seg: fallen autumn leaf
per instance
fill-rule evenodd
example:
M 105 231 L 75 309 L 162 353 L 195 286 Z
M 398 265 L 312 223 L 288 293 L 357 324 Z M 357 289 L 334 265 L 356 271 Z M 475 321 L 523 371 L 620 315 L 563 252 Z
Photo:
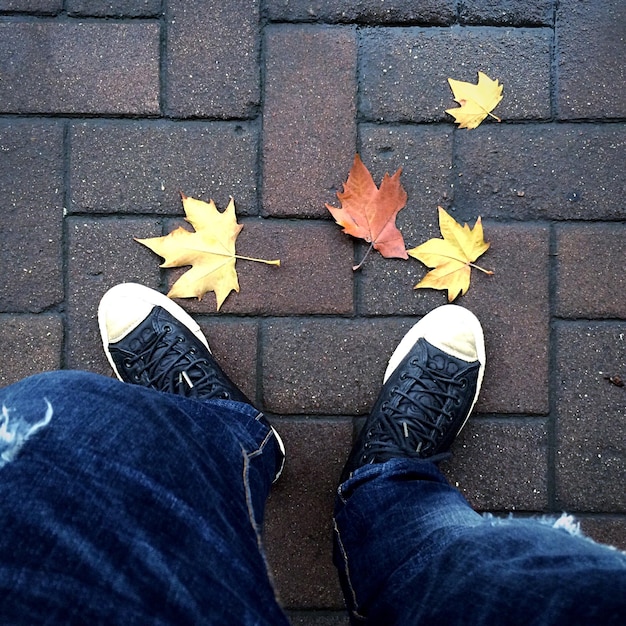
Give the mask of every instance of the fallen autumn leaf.
M 135 240 L 149 248 L 165 260 L 160 266 L 164 268 L 191 266 L 174 284 L 167 295 L 171 298 L 183 298 L 196 297 L 200 300 L 206 292 L 215 291 L 217 311 L 231 291 L 239 292 L 238 278 L 235 267 L 236 259 L 251 260 L 273 265 L 281 265 L 279 260 L 269 261 L 237 255 L 235 251 L 235 241 L 243 226 L 237 223 L 234 202 L 232 196 L 226 209 L 220 213 L 212 199 L 207 203 L 181 194 L 187 222 L 191 224 L 196 232 L 192 232 L 180 227 L 165 236 Z
M 490 244 L 484 241 L 481 217 L 478 218 L 472 230 L 466 223 L 462 228 L 442 207 L 438 207 L 440 232 L 444 238 L 433 238 L 415 248 L 408 250 L 408 254 L 432 269 L 414 288 L 431 288 L 443 290 L 448 290 L 448 301 L 452 302 L 459 295 L 466 293 L 470 284 L 471 266 L 491 275 L 495 272 L 476 266 L 473 262 L 489 248 Z
M 370 173 L 357 154 L 342 192 L 336 193 L 342 208 L 326 204 L 327 208 L 333 216 L 337 224 L 343 227 L 343 232 L 371 243 L 370 247 L 361 262 L 352 269 L 359 269 L 372 248 L 378 250 L 383 257 L 408 259 L 403 237 L 395 224 L 397 214 L 406 204 L 407 194 L 400 182 L 401 168 L 392 176 L 386 173 L 378 189 Z
M 498 80 L 492 80 L 482 72 L 478 72 L 478 81 L 476 85 L 471 83 L 448 78 L 448 81 L 453 92 L 455 101 L 459 103 L 460 107 L 445 110 L 454 117 L 460 128 L 475 129 L 488 115 L 500 122 L 501 120 L 491 112 L 502 99 L 503 85 L 499 84 Z

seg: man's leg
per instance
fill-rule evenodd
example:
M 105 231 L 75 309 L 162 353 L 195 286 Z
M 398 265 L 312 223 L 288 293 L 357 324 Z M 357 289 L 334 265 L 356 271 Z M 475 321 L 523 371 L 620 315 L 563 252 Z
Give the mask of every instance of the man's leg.
M 484 367 L 482 333 L 475 317 L 459 307 L 447 306 L 430 313 L 409 332 L 391 358 L 382 391 L 349 457 L 338 493 L 335 517 L 335 559 L 353 623 L 392 624 L 620 624 L 626 621 L 626 557 L 621 553 L 568 532 L 567 524 L 558 521 L 555 527 L 531 520 L 497 520 L 480 517 L 439 472 L 436 463 L 441 460 L 468 417 L 477 398 Z
M 0 391 L 5 464 L 0 470 L 0 587 L 3 600 L 0 612 L 2 623 L 196 623 L 287 624 L 286 618 L 276 601 L 263 554 L 260 532 L 266 496 L 284 458 L 277 435 L 258 411 L 243 401 L 202 343 L 189 336 L 189 327 L 170 315 L 164 320 L 162 306 L 146 303 L 153 295 L 142 291 L 144 323 L 131 322 L 106 351 L 122 350 L 126 364 L 139 377 L 136 386 L 80 372 L 58 372 L 33 377 Z M 160 384 L 179 393 L 162 393 Z M 22 443 L 19 451 L 11 442 Z
M 485 518 L 474 512 L 456 489 L 450 486 L 434 465 L 426 461 L 399 458 L 362 468 L 340 487 L 336 516 L 336 560 L 347 603 L 355 623 L 395 625 L 426 624 L 466 625 L 497 624 L 525 625 L 626 624 L 626 555 L 576 535 L 573 523 L 567 518 L 548 523 L 533 520 Z

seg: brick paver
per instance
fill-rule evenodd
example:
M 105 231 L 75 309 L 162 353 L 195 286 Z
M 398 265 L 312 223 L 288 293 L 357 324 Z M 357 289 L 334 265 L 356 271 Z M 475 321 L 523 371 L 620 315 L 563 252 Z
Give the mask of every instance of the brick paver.
M 212 352 L 227 374 L 251 401 L 258 403 L 259 399 L 256 377 L 256 364 L 258 356 L 258 322 L 250 319 L 228 319 L 222 320 L 214 319 L 201 321 L 200 325 L 208 341 Z M 232 345 L 238 346 L 236 351 L 232 350 Z
M 349 420 L 317 420 L 279 422 L 286 447 L 293 451 L 293 459 L 285 465 L 284 475 L 276 486 L 268 503 L 266 533 L 269 549 L 268 558 L 274 569 L 279 588 L 283 590 L 283 601 L 288 605 L 300 608 L 314 608 L 322 605 L 328 608 L 341 609 L 343 602 L 332 560 L 332 545 L 328 538 L 332 536 L 332 521 L 326 513 L 333 505 L 334 488 L 338 480 L 344 460 L 350 448 L 352 429 Z
M 456 106 L 446 78 L 450 77 L 460 80 L 476 82 L 478 68 L 492 78 L 498 78 L 505 86 L 507 96 L 498 107 L 497 114 L 510 119 L 544 119 L 550 117 L 550 60 L 551 30 L 546 28 L 521 28 L 512 30 L 489 27 L 453 28 L 415 28 L 372 28 L 364 30 L 361 39 L 360 75 L 361 85 L 360 109 L 365 118 L 380 121 L 429 122 L 450 119 L 444 110 Z M 521 63 L 525 68 L 523 73 L 519 71 Z
M 623 124 L 585 124 L 540 124 L 523 126 L 489 125 L 470 133 L 462 133 L 457 139 L 457 174 L 455 202 L 467 216 L 481 215 L 502 218 L 524 219 L 617 220 L 626 217 L 626 207 L 617 199 L 623 188 L 622 165 L 626 144 L 626 130 Z
M 546 420 L 539 418 L 532 418 L 528 420 L 515 419 L 497 420 L 474 419 L 454 443 L 454 459 L 442 465 L 442 469 L 468 499 L 476 510 L 483 511 L 535 511 L 545 509 L 548 505 L 547 447 L 548 441 Z M 487 457 L 484 453 L 485 449 L 491 450 Z
M 520 26 L 530 25 L 535 26 L 552 25 L 554 4 L 551 0 L 501 0 L 496 3 L 489 0 L 459 0 L 458 4 L 459 18 L 463 23 L 472 24 L 490 24 Z
M 558 325 L 556 334 L 557 380 L 557 440 L 556 460 L 557 498 L 560 505 L 568 509 L 624 513 L 626 509 L 626 496 L 622 487 L 626 446 L 623 436 L 623 426 L 626 419 L 624 388 L 612 384 L 607 378 L 620 374 L 626 367 L 626 323 L 622 322 L 563 322 Z
M 61 360 L 63 336 L 63 321 L 60 315 L 48 315 L 44 314 L 32 315 L 16 315 L 0 314 L 0 342 L 3 352 L 3 366 L 0 375 L 0 384 L 4 386 L 18 381 L 25 377 L 45 371 L 61 369 Z
M 183 214 L 180 193 L 208 200 L 212 197 L 221 209 L 226 208 L 230 195 L 234 196 L 238 215 L 256 214 L 258 210 L 257 175 L 258 129 L 251 122 L 176 122 L 115 120 L 72 124 L 70 128 L 70 201 L 68 209 L 74 213 L 156 213 Z
M 63 0 L 0 0 L 0 11 L 4 11 L 8 13 L 15 12 L 27 12 L 39 14 L 55 14 L 62 10 Z
M 167 113 L 174 117 L 250 118 L 256 114 L 260 99 L 259 36 L 259 0 L 231 0 L 224 2 L 217 0 L 168 0 L 167 5 L 166 47 L 163 91 L 162 95 Z
M 626 266 L 626 225 L 621 223 L 579 225 L 563 224 L 557 230 L 557 240 L 558 270 L 557 277 L 557 315 L 566 318 L 626 318 L 626 275 L 623 270 Z
M 0 258 L 2 262 L 3 287 L 0 293 L 0 310 L 12 312 L 38 312 L 63 301 L 62 252 L 63 184 L 63 128 L 57 123 L 0 120 L 0 195 L 2 202 L 3 244 L 0 248 Z
M 354 158 L 356 86 L 356 32 L 351 27 L 334 28 L 311 26 L 281 26 L 267 28 L 265 46 L 267 66 L 265 84 L 263 126 L 263 208 L 269 214 L 275 216 L 321 216 L 326 214 L 324 202 L 332 201 L 340 181 L 336 172 L 348 170 Z
M 0 52 L 0 112 L 11 113 L 133 114 L 140 115 L 156 114 L 159 110 L 159 31 L 156 23 L 115 23 L 105 24 L 86 22 L 11 21 L 7 19 L 0 23 L 0 38 L 3 42 Z
M 317 0 L 313 3 L 309 0 L 268 0 L 267 5 L 271 19 L 278 21 L 304 21 L 321 20 L 329 22 L 372 22 L 376 23 L 399 22 L 411 22 L 435 24 L 449 24 L 456 18 L 456 0 L 422 0 L 418 3 L 407 0 L 389 0 L 383 3 L 378 0 L 362 0 L 358 2 L 351 0 Z
M 201 324 L 218 359 L 237 384 L 277 424 L 289 449 L 286 471 L 268 503 L 266 541 L 281 600 L 295 625 L 335 626 L 348 624 L 331 559 L 331 512 L 335 486 L 352 437 L 375 398 L 388 356 L 401 336 L 421 316 L 446 301 L 445 293 L 412 289 L 427 270 L 418 262 L 370 256 L 358 273 L 350 269 L 368 247 L 340 232 L 323 205 L 336 199 L 357 150 L 377 181 L 400 168 L 409 201 L 397 218 L 408 248 L 438 235 L 437 205 L 472 225 L 480 214 L 491 249 L 478 261 L 495 275 L 472 270 L 471 290 L 457 302 L 477 312 L 485 331 L 489 363 L 476 413 L 456 443 L 444 471 L 480 512 L 538 514 L 575 513 L 590 536 L 626 548 L 626 503 L 624 499 L 626 392 L 606 378 L 617 375 L 626 380 L 626 217 L 623 168 L 626 155 L 626 99 L 623 94 L 626 51 L 626 15 L 621 0 L 508 0 L 496 3 L 485 0 L 294 0 L 172 1 L 0 0 L 0 211 L 3 226 L 0 253 L 0 383 L 7 384 L 32 373 L 64 367 L 111 373 L 101 351 L 95 314 L 101 294 L 120 281 L 137 281 L 165 292 L 182 270 L 160 270 L 158 257 L 131 238 L 158 236 L 183 223 L 180 192 L 225 206 L 232 195 L 243 230 L 237 241 L 237 253 L 282 261 L 281 268 L 237 260 L 240 288 L 216 314 L 213 294 L 181 303 Z M 494 112 L 502 121 L 487 119 L 477 130 L 457 130 L 445 109 L 456 106 L 446 78 L 475 81 L 478 70 L 502 81 L 505 97 Z
M 411 320 L 395 319 L 302 319 L 269 321 L 264 328 L 262 350 L 264 405 L 271 413 L 337 415 L 364 414 L 373 402 L 383 375 L 388 356 L 410 325 Z
M 141 237 L 159 236 L 162 230 L 159 221 L 139 218 L 119 220 L 71 217 L 67 219 L 66 225 L 68 250 L 66 259 L 68 282 L 66 306 L 67 334 L 65 364 L 72 369 L 84 368 L 101 373 L 111 372 L 103 355 L 96 316 L 98 303 L 103 294 L 111 287 L 120 282 L 138 282 L 152 288 L 160 287 L 159 270 L 149 250 L 133 241 L 132 237 L 138 233 Z
M 70 15 L 83 16 L 112 17 L 143 17 L 158 16 L 161 10 L 162 0 L 110 0 L 106 2 L 100 2 L 92 0 L 65 0 L 65 8 Z
M 626 5 L 620 0 L 601 0 L 591 3 L 581 3 L 576 0 L 563 0 L 558 2 L 558 11 L 556 29 L 558 40 L 557 56 L 559 77 L 558 88 L 558 99 L 559 117 L 563 119 L 598 118 L 624 118 L 626 114 L 626 99 L 615 95 L 615 87 L 626 82 L 626 72 L 623 55 L 625 43 Z

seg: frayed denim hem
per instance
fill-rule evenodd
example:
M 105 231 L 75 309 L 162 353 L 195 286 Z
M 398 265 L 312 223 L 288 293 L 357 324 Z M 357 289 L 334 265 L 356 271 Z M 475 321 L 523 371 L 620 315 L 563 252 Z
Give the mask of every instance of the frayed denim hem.
M 585 534 L 581 528 L 581 523 L 571 514 L 562 511 L 561 516 L 549 515 L 545 515 L 537 516 L 526 519 L 518 518 L 512 512 L 506 517 L 497 517 L 490 513 L 481 514 L 483 518 L 494 526 L 512 523 L 517 524 L 521 522 L 535 523 L 551 527 L 555 529 L 562 530 L 572 536 L 581 538 L 595 544 L 599 544 L 594 539 Z M 626 552 L 612 545 L 602 543 L 603 546 L 626 555 Z

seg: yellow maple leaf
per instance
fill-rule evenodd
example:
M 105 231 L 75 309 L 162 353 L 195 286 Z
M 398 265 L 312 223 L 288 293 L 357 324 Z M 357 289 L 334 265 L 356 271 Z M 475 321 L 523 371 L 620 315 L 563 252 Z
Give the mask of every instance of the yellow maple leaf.
M 453 92 L 455 101 L 459 103 L 460 107 L 445 110 L 454 117 L 460 128 L 474 129 L 489 115 L 498 121 L 502 121 L 490 112 L 501 102 L 503 86 L 496 80 L 492 80 L 485 74 L 479 71 L 477 85 L 470 83 L 449 78 L 448 81 Z
M 481 217 L 478 218 L 473 229 L 466 224 L 462 228 L 442 207 L 438 207 L 440 232 L 444 238 L 433 238 L 415 248 L 408 250 L 408 254 L 432 269 L 414 288 L 431 288 L 443 290 L 448 289 L 448 301 L 452 302 L 459 294 L 464 295 L 470 286 L 471 266 L 488 274 L 494 274 L 489 270 L 485 270 L 472 263 L 489 248 L 490 244 L 484 241 Z
M 192 266 L 174 284 L 167 295 L 171 298 L 183 298 L 196 297 L 200 300 L 204 294 L 210 291 L 216 292 L 217 311 L 231 291 L 239 292 L 239 285 L 235 265 L 237 259 L 251 260 L 273 265 L 280 265 L 280 260 L 270 261 L 235 255 L 235 241 L 243 226 L 237 223 L 233 197 L 223 212 L 219 212 L 213 200 L 208 203 L 181 194 L 187 222 L 194 228 L 195 233 L 179 227 L 165 236 L 135 240 L 149 248 L 164 259 L 161 267 L 166 268 Z

